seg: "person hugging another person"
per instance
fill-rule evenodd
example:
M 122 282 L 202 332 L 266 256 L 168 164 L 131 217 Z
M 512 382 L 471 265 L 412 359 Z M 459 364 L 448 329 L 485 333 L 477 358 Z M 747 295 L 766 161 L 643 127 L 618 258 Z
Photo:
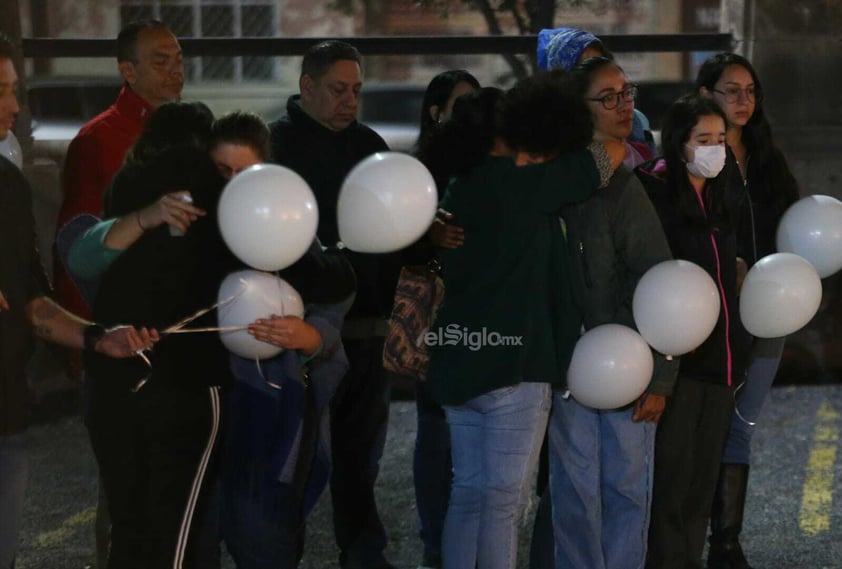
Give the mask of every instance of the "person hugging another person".
M 549 412 L 551 384 L 562 382 L 582 320 L 572 300 L 569 264 L 557 213 L 560 206 L 585 199 L 608 180 L 624 154 L 621 144 L 597 144 L 586 150 L 593 134 L 589 113 L 571 85 L 557 77 L 542 76 L 523 80 L 505 96 L 497 89 L 485 88 L 457 100 L 451 120 L 440 131 L 442 148 L 449 148 L 455 177 L 442 204 L 465 227 L 465 245 L 441 252 L 446 295 L 431 332 L 428 385 L 433 398 L 444 407 L 451 434 L 453 481 L 442 541 L 444 569 L 459 569 L 477 566 L 487 569 L 515 567 L 517 530 L 527 480 L 533 472 Z M 521 140 L 521 133 L 529 132 L 523 151 L 551 157 L 545 164 L 518 167 L 512 157 L 506 138 Z M 456 341 L 431 341 L 438 331 L 458 334 Z M 502 341 L 475 342 L 482 333 Z
M 558 28 L 554 29 L 544 29 L 539 32 L 537 42 L 537 69 L 542 70 L 557 70 L 570 71 L 577 65 L 592 57 L 603 57 L 613 61 L 614 57 L 598 37 L 584 30 L 573 28 Z M 638 163 L 653 158 L 656 150 L 653 134 L 650 129 L 648 118 L 639 109 L 634 109 L 632 132 L 627 138 L 628 142 L 640 156 L 634 161 Z M 628 158 L 625 166 L 635 167 L 630 163 Z
M 449 498 L 452 475 L 450 436 L 444 411 L 430 396 L 426 381 L 416 382 L 417 429 L 413 458 L 413 477 L 419 524 L 419 534 L 423 544 L 423 552 L 419 569 L 437 569 L 441 567 L 441 536 Z M 450 119 L 457 98 L 480 89 L 480 84 L 474 76 L 463 70 L 449 70 L 437 74 L 429 83 L 422 102 L 419 136 L 412 153 L 431 171 L 441 200 L 452 174 L 449 170 L 447 157 L 442 156 L 434 143 L 435 135 Z M 439 214 L 427 234 L 407 250 L 407 265 L 427 265 L 437 258 L 435 247 L 454 248 L 462 245 L 463 229 L 450 221 L 452 216 L 440 209 Z
M 552 496 L 552 524 L 554 531 L 555 568 L 572 569 L 639 569 L 645 562 L 652 489 L 653 459 L 656 427 L 675 380 L 678 363 L 654 352 L 656 367 L 648 390 L 634 403 L 619 409 L 595 410 L 578 403 L 564 390 L 555 391 L 549 425 L 550 485 L 542 497 L 541 511 L 546 515 L 547 502 Z M 659 218 L 640 182 L 625 164 L 614 173 L 608 186 L 584 202 L 562 208 L 575 279 L 576 300 L 584 316 L 584 331 L 611 322 L 635 328 L 631 302 L 637 282 L 649 268 L 672 257 Z M 631 134 L 635 92 L 621 68 L 608 58 L 588 58 L 571 72 L 594 121 L 594 141 L 612 140 L 625 144 L 627 158 L 634 155 L 625 139 Z M 537 552 L 533 547 L 533 559 L 540 554 L 541 566 L 551 566 L 552 551 Z M 542 546 L 549 550 L 552 542 L 545 539 Z M 548 522 L 543 515 L 536 524 Z

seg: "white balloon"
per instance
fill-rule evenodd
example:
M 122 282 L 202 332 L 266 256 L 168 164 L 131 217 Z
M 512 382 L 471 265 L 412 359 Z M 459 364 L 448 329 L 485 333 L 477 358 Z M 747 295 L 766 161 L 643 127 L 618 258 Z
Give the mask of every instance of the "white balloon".
M 654 367 L 652 352 L 643 338 L 631 328 L 617 324 L 606 324 L 592 328 L 577 341 L 568 371 L 568 387 L 573 397 L 583 405 L 597 409 L 613 409 L 622 407 L 634 401 L 645 391 L 651 380 Z
M 218 218 L 221 234 L 229 249 L 243 262 L 257 269 L 272 271 L 283 269 L 293 264 L 307 251 L 314 239 L 318 223 L 318 206 L 314 195 L 306 182 L 292 170 L 278 165 L 259 164 L 242 171 L 229 181 L 221 195 L 218 210 Z
M 381 152 L 373 155 L 360 162 L 348 175 L 343 183 L 337 203 L 337 219 L 340 238 L 346 247 L 355 251 L 369 253 L 381 253 L 395 251 L 412 244 L 426 232 L 434 218 L 437 206 L 437 191 L 432 175 L 420 161 L 406 154 L 393 152 Z
M 246 326 L 261 318 L 267 318 L 272 315 L 304 317 L 304 308 L 302 299 L 296 290 L 285 281 L 272 274 L 253 270 L 245 270 L 228 274 L 222 283 L 218 295 L 218 302 L 234 298 L 218 308 L 218 321 L 220 327 L 233 327 Z M 221 341 L 229 351 L 246 358 L 255 359 L 268 359 L 278 354 L 284 350 L 272 344 L 257 340 L 245 330 L 220 332 Z
M 657 351 L 666 355 L 677 356 L 691 351 L 703 343 L 712 332 L 718 320 L 721 306 L 719 290 L 710 275 L 698 265 L 685 260 L 668 260 L 660 263 L 650 268 L 639 281 L 633 296 L 633 316 L 640 335 Z
M 18 169 L 22 169 L 23 163 L 23 159 L 22 150 L 18 140 L 12 131 L 8 131 L 6 138 L 0 140 L 0 155 L 6 158 L 16 165 Z
M 801 256 L 813 265 L 821 278 L 826 278 L 842 269 L 842 202 L 832 197 L 824 195 L 813 195 L 800 199 L 786 211 L 779 223 L 776 236 L 777 245 L 779 252 L 789 252 Z
M 777 253 L 762 258 L 750 269 L 743 283 L 740 298 L 740 315 L 745 328 L 754 336 L 764 338 L 773 338 L 782 337 L 794 333 L 808 323 L 817 312 L 822 299 L 822 287 L 820 278 L 814 267 L 800 256 L 790 253 Z

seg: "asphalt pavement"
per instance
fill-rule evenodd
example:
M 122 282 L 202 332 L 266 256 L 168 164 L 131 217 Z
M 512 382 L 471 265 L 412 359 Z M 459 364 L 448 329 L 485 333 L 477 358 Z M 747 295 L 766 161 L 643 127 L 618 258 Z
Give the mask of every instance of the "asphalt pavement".
M 842 569 L 842 453 L 839 446 L 842 427 L 842 385 L 775 387 L 760 420 L 754 443 L 743 545 L 754 569 Z M 49 422 L 33 426 L 28 435 L 31 457 L 31 474 L 20 553 L 17 569 L 82 569 L 94 565 L 93 523 L 96 494 L 96 468 L 81 421 L 75 413 L 63 412 Z M 392 403 L 389 433 L 379 481 L 378 497 L 381 513 L 390 541 L 386 556 L 400 569 L 414 569 L 420 559 L 420 543 L 417 536 L 411 468 L 415 425 L 415 408 L 413 402 L 403 401 Z M 304 569 L 336 568 L 338 554 L 332 534 L 330 502 L 326 494 L 309 519 Z M 523 549 L 528 543 L 528 530 L 523 530 L 520 568 L 527 568 Z M 234 566 L 226 559 L 226 569 Z

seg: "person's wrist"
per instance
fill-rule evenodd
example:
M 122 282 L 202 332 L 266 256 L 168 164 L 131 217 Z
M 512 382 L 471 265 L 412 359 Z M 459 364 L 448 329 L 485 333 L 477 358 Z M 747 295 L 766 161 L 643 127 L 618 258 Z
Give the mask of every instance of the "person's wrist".
M 138 226 L 141 230 L 141 231 L 145 233 L 146 232 L 148 228 L 143 225 L 141 219 L 140 211 L 138 210 L 135 217 Z
M 106 329 L 99 324 L 91 323 L 84 328 L 83 335 L 83 345 L 85 350 L 90 351 L 95 351 L 98 343 L 106 333 Z

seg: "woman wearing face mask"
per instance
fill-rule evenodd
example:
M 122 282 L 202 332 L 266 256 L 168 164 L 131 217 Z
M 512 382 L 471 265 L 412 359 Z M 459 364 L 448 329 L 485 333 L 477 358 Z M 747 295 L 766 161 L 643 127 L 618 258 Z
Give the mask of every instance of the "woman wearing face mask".
M 754 69 L 746 59 L 733 53 L 720 53 L 709 58 L 701 67 L 695 84 L 699 92 L 715 101 L 727 116 L 726 142 L 736 157 L 739 170 L 731 176 L 739 206 L 736 230 L 738 255 L 749 267 L 765 256 L 776 252 L 775 239 L 778 224 L 784 212 L 799 196 L 798 186 L 783 155 L 775 145 L 762 106 L 762 87 Z M 738 394 L 737 411 L 732 418 L 730 431 L 722 458 L 718 484 L 711 514 L 711 533 L 707 564 L 709 569 L 751 569 L 743 553 L 739 540 L 742 524 L 750 461 L 750 446 L 755 424 L 778 369 L 784 345 L 785 338 L 765 339 L 755 338 L 753 344 L 747 372 Z
M 736 239 L 732 211 L 726 198 L 728 171 L 723 172 L 726 162 L 733 159 L 725 147 L 726 117 L 714 101 L 693 93 L 677 100 L 666 114 L 662 136 L 664 156 L 639 167 L 636 171 L 656 209 L 674 257 L 693 262 L 706 270 L 718 287 L 721 304 L 719 319 L 709 338 L 693 352 L 682 356 L 675 388 L 665 407 L 656 435 L 653 497 L 646 567 L 650 569 L 669 569 L 700 566 L 708 520 L 718 475 L 720 458 L 733 411 L 733 383 L 743 372 L 747 338 L 740 325 L 737 301 Z

